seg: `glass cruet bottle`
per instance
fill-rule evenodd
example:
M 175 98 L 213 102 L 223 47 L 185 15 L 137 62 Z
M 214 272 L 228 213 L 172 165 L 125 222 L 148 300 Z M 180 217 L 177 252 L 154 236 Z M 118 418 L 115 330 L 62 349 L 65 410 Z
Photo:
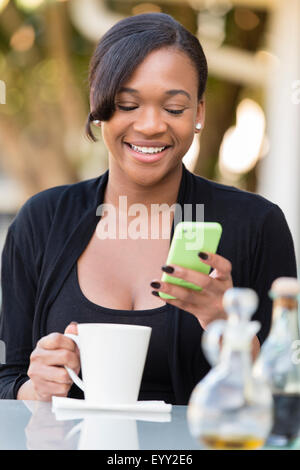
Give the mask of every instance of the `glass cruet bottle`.
M 300 292 L 300 282 L 295 278 L 282 277 L 275 280 L 271 287 L 270 296 L 273 301 L 272 325 L 270 333 L 262 347 L 260 356 L 255 366 L 255 370 L 264 375 L 269 382 L 273 397 L 274 405 L 273 427 L 267 442 L 268 445 L 277 447 L 293 445 L 299 434 L 300 428 L 300 342 L 298 310 L 298 296 Z
M 228 316 L 227 320 L 217 320 L 209 324 L 203 335 L 202 343 L 205 354 L 214 367 L 210 371 L 198 384 L 193 391 L 188 404 L 187 417 L 191 434 L 206 448 L 219 449 L 254 449 L 259 448 L 264 444 L 272 425 L 272 395 L 267 384 L 259 374 L 253 378 L 252 369 L 252 340 L 260 327 L 260 322 L 249 320 L 258 306 L 258 295 L 251 289 L 243 288 L 231 288 L 225 292 L 223 299 L 224 308 Z

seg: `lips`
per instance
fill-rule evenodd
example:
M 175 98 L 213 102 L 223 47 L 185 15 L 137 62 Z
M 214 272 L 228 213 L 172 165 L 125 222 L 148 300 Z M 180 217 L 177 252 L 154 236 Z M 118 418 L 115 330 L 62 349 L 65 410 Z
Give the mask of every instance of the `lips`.
M 133 141 L 129 142 L 124 142 L 129 145 L 133 145 L 139 147 L 152 147 L 156 148 L 167 147 L 171 146 L 168 143 L 160 141 Z
M 138 153 L 140 153 L 144 155 L 150 155 L 157 154 L 161 152 L 167 148 L 166 146 L 160 147 L 140 147 L 130 144 L 128 144 L 131 149 Z
M 166 146 L 164 147 L 160 142 L 160 147 L 156 145 L 155 147 L 153 144 L 149 148 L 149 143 L 147 146 L 149 149 L 153 146 L 153 148 L 163 148 L 163 150 L 158 152 L 148 153 L 140 151 L 135 150 L 137 149 L 132 148 L 132 145 L 124 141 L 125 147 L 128 151 L 128 154 L 136 160 L 137 160 L 144 163 L 150 163 L 155 162 L 163 158 L 167 152 L 170 147 L 171 146 Z M 141 147 L 146 147 L 145 144 Z
M 135 143 L 131 143 L 125 142 L 126 145 L 136 152 L 145 155 L 151 155 L 159 153 L 170 147 L 168 144 L 165 144 L 161 142 L 151 142 L 151 146 L 147 141 L 147 145 L 143 142 L 139 142 L 139 144 Z

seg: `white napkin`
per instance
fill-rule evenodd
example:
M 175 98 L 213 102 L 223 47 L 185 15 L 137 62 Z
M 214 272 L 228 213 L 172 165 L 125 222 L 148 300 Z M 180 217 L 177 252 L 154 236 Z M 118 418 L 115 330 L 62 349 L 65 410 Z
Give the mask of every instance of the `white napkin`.
M 53 410 L 56 420 L 59 421 L 80 420 L 89 419 L 89 417 L 93 416 L 99 419 L 105 420 L 109 419 L 113 420 L 138 421 L 161 422 L 171 422 L 172 420 L 171 413 L 167 412 L 160 413 L 154 412 L 131 411 L 91 410 L 87 410 L 58 408 Z
M 89 402 L 85 400 L 81 399 L 76 399 L 64 397 L 60 397 L 52 396 L 52 412 L 60 409 L 85 410 L 98 410 L 103 411 L 107 410 L 112 411 L 137 412 L 165 413 L 170 413 L 172 409 L 172 405 L 168 404 L 163 401 L 139 401 L 133 404 L 112 404 L 108 405 Z

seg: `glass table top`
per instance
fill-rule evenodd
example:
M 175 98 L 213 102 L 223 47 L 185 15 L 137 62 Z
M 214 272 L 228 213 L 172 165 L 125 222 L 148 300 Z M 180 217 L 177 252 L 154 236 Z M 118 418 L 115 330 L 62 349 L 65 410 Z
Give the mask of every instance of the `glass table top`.
M 9 400 L 0 400 L 0 450 L 90 450 L 198 450 L 202 448 L 190 433 L 186 417 L 187 406 L 172 406 L 172 413 L 132 413 L 101 411 L 60 410 L 53 413 L 51 403 L 41 402 Z M 296 441 L 290 449 L 300 449 L 300 441 Z

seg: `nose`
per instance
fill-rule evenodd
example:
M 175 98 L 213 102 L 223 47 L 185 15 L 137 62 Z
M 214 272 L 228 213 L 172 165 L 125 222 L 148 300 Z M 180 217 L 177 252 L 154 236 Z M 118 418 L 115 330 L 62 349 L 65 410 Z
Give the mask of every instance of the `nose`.
M 163 118 L 161 110 L 151 107 L 140 111 L 140 112 L 135 121 L 133 126 L 135 131 L 145 135 L 151 135 L 160 134 L 164 133 L 167 129 L 167 124 Z

